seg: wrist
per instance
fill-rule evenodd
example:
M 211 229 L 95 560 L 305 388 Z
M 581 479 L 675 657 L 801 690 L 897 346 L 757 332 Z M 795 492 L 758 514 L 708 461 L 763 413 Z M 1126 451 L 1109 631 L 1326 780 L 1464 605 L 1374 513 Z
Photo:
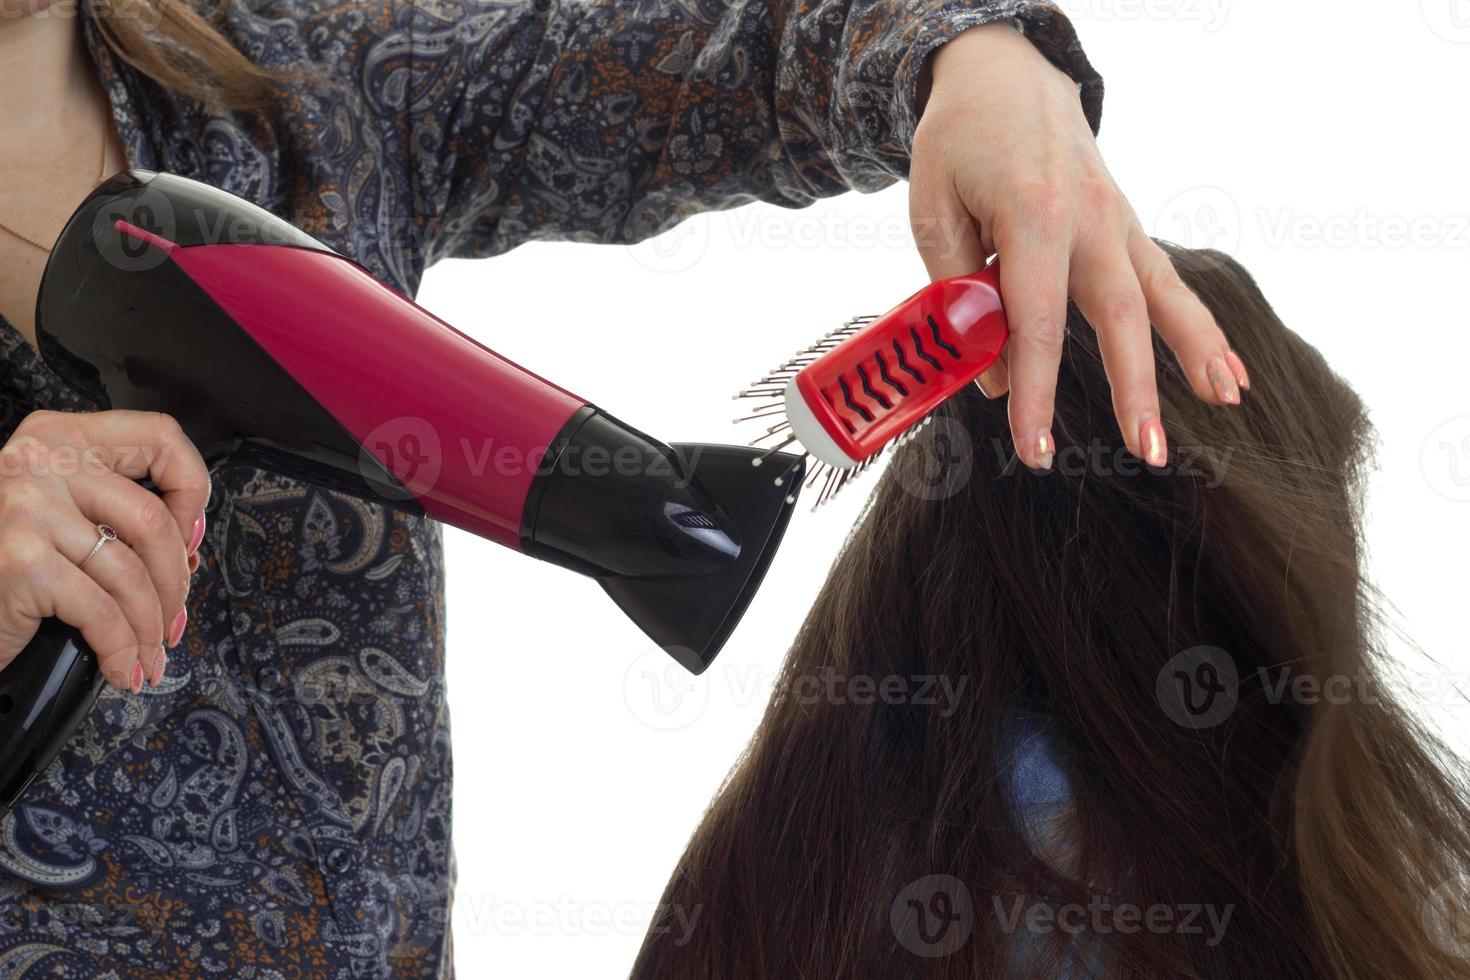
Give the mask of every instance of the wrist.
M 1021 22 L 1016 18 L 1006 18 L 966 29 L 931 52 L 920 68 L 914 108 L 915 119 L 921 117 L 937 79 L 949 71 L 940 65 L 952 65 L 957 62 L 968 63 L 973 58 L 993 59 L 1004 56 L 1008 50 L 1032 48 L 1023 32 Z

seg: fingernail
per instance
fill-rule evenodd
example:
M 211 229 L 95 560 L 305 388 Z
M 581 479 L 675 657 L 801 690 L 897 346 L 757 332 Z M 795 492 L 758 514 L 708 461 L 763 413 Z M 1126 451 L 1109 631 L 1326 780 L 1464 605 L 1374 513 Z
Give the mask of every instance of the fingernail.
M 187 550 L 190 555 L 194 554 L 197 550 L 202 540 L 205 529 L 205 518 L 202 513 L 193 525 L 190 542 Z
M 1149 417 L 1140 424 L 1139 436 L 1145 462 L 1154 467 L 1163 467 L 1166 462 L 1166 447 L 1164 431 L 1160 421 L 1154 417 Z
M 1008 389 L 1009 383 L 1008 370 L 1004 361 L 997 359 L 994 363 L 977 377 L 976 384 L 987 398 L 993 400 L 1004 395 Z
M 188 555 L 188 564 L 189 572 L 192 576 L 197 571 L 201 563 L 201 559 L 197 553 Z
M 137 694 L 141 693 L 143 678 L 143 670 L 141 662 L 135 662 L 132 670 L 131 681 L 131 688 L 133 693 Z
M 1052 466 L 1054 455 L 1054 445 L 1050 431 L 1043 430 L 1038 434 L 1037 445 L 1037 468 L 1049 470 Z
M 1216 395 L 1221 401 L 1232 405 L 1239 404 L 1240 398 L 1236 380 L 1232 372 L 1228 369 L 1223 358 L 1217 356 L 1209 360 L 1206 366 L 1208 379 Z
M 154 664 L 151 685 L 156 688 L 161 683 L 168 660 L 166 652 L 161 648 Z
M 172 621 L 169 632 L 169 638 L 166 645 L 168 647 L 173 647 L 178 644 L 183 634 L 187 620 L 187 613 L 186 609 L 180 609 Z
M 1225 357 L 1241 389 L 1250 390 L 1250 379 L 1243 361 L 1234 351 L 1227 351 Z

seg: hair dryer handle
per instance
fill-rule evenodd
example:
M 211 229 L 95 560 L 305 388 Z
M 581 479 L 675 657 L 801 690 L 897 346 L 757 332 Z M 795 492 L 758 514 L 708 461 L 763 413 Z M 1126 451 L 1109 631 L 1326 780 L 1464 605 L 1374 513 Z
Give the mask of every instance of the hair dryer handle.
M 33 779 L 48 767 L 94 705 L 105 682 L 94 654 L 82 638 L 79 631 L 57 619 L 45 619 L 29 644 L 0 673 L 0 817 L 9 812 L 18 802 Z

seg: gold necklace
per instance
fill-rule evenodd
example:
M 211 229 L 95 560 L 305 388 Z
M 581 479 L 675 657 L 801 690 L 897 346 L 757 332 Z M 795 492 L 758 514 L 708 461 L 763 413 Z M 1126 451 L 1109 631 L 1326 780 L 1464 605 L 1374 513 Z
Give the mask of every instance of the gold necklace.
M 0 230 L 48 254 L 52 251 L 52 247 L 37 241 L 1 222 L 0 223 Z M 96 185 L 102 183 L 107 177 L 106 167 L 107 163 L 108 137 L 105 127 L 103 131 L 101 157 Z

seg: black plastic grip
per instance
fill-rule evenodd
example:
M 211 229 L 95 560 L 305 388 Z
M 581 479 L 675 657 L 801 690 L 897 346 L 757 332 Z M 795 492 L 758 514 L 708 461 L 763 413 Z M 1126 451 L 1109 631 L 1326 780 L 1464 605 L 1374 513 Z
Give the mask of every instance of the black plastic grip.
M 48 767 L 90 711 L 105 683 L 95 656 L 76 629 L 56 619 L 44 620 L 35 636 L 14 661 L 0 671 L 0 816 L 14 808 L 34 778 Z

